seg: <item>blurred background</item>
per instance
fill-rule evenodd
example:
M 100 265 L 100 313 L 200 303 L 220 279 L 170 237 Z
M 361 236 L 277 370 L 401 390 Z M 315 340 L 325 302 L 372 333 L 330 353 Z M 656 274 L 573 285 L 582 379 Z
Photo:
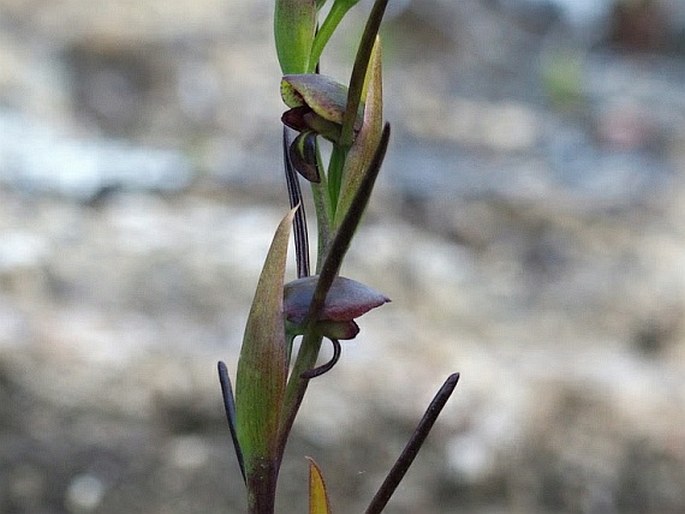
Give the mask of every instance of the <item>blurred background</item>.
M 432 396 L 449 372 L 461 371 L 462 380 L 418 459 L 388 508 L 387 513 L 685 513 L 685 1 L 673 0 L 392 0 L 385 29 L 385 103 L 394 136 L 378 190 L 344 272 L 385 292 L 394 302 L 361 318 L 362 335 L 345 344 L 340 364 L 310 387 L 281 474 L 280 512 L 306 512 L 306 454 L 323 467 L 336 512 L 362 512 Z M 281 164 L 279 74 L 272 42 L 271 0 L 110 0 L 0 0 L 0 514 L 244 513 L 243 491 L 225 423 L 214 366 L 222 358 L 234 373 L 243 327 L 257 277 L 275 226 L 287 207 Z M 346 82 L 368 2 L 362 0 L 324 55 L 322 71 Z

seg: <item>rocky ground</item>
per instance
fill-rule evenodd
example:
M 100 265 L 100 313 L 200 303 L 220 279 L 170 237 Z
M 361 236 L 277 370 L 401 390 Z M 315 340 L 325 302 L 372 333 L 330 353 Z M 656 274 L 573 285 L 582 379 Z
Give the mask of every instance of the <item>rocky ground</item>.
M 637 17 L 621 2 L 458 1 L 398 2 L 390 14 L 386 44 L 386 116 L 394 125 L 393 141 L 379 188 L 344 272 L 383 291 L 394 301 L 361 319 L 362 335 L 344 345 L 342 363 L 310 388 L 282 471 L 281 512 L 304 512 L 305 455 L 312 455 L 326 471 L 336 512 L 362 511 L 439 384 L 453 370 L 463 373 L 457 391 L 388 511 L 394 513 L 677 513 L 685 510 L 685 222 L 685 70 L 682 9 L 675 1 L 649 1 Z M 243 513 L 243 492 L 227 435 L 214 368 L 220 358 L 234 371 L 247 309 L 266 249 L 286 205 L 280 173 L 278 75 L 270 39 L 269 1 L 111 2 L 97 8 L 85 0 L 0 0 L 0 513 Z M 323 66 L 343 78 L 356 35 L 351 22 Z

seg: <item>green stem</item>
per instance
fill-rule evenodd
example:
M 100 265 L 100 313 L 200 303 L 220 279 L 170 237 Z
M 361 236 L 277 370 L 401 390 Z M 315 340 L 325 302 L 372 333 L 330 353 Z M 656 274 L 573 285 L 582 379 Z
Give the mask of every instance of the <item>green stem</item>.
M 319 143 L 317 139 L 316 157 L 317 155 L 317 163 L 320 173 L 321 183 L 311 183 L 313 200 L 316 213 L 317 223 L 317 233 L 318 237 L 317 246 L 317 259 L 316 272 L 317 274 L 322 263 L 323 256 L 325 256 L 331 237 L 333 214 L 329 194 L 328 179 L 325 173 L 323 172 L 324 168 L 319 147 Z
M 275 500 L 277 477 L 278 475 L 279 461 L 274 462 L 255 463 L 255 467 L 261 468 L 261 472 L 248 476 L 247 488 L 248 492 L 248 510 L 249 514 L 273 514 L 275 511 Z
M 317 249 L 317 255 L 320 256 L 324 255 L 331 239 L 331 222 L 330 205 L 327 188 L 323 182 L 319 184 L 312 183 L 312 194 L 316 213 L 318 238 Z M 322 258 L 318 257 L 317 260 L 316 273 L 318 273 Z
M 346 109 L 344 115 L 339 143 L 344 148 L 348 148 L 352 145 L 354 127 L 358 112 L 367 71 L 371 55 L 388 0 L 376 0 L 369 15 L 357 52 L 350 80 Z
M 328 174 L 328 182 L 329 196 L 331 204 L 331 220 L 335 219 L 336 212 L 335 211 L 340 193 L 344 166 L 347 153 L 345 149 L 338 145 L 334 144 L 329 163 Z
M 388 146 L 390 129 L 387 123 L 384 127 L 381 139 L 347 212 L 327 251 L 313 296 L 306 322 L 306 327 L 298 355 L 286 387 L 284 403 L 280 426 L 278 446 L 279 450 L 279 463 L 283 455 L 288 437 L 307 388 L 308 380 L 301 378 L 302 373 L 310 370 L 314 367 L 322 342 L 322 337 L 315 328 L 323 308 L 326 296 L 341 267 L 343 259 L 350 246 L 352 238 L 358 226 L 371 194 Z
M 314 39 L 310 56 L 308 73 L 313 73 L 316 68 L 323 50 L 340 23 L 349 10 L 357 1 L 351 2 L 348 0 L 339 0 L 335 1 L 323 23 L 319 29 Z
M 314 323 L 310 323 L 303 336 L 300 348 L 286 388 L 283 410 L 284 414 L 281 419 L 279 442 L 279 453 L 278 457 L 279 461 L 282 459 L 289 434 L 300 406 L 305 395 L 309 380 L 301 378 L 302 373 L 306 372 L 314 367 L 316 363 L 322 342 L 322 336 L 318 334 L 314 327 Z
M 379 144 L 345 215 L 332 240 L 322 266 L 307 317 L 307 322 L 312 324 L 312 320 L 317 320 L 324 306 L 326 296 L 334 280 L 338 273 L 369 200 L 388 147 L 390 132 L 390 126 L 387 122 L 384 127 Z

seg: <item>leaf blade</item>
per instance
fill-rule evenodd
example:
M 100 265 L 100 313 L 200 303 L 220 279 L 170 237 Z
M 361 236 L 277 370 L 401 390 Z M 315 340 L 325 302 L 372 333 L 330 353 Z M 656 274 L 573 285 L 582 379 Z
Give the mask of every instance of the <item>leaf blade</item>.
M 283 289 L 287 252 L 292 223 L 296 209 L 292 209 L 279 224 L 269 250 L 260 276 L 247 322 L 237 370 L 236 383 L 236 429 L 243 456 L 248 481 L 273 479 L 274 487 L 277 472 L 278 450 L 278 431 L 287 375 L 286 346 L 283 317 Z
M 274 23 L 274 32 L 276 47 L 279 63 L 284 74 L 295 73 L 304 73 L 308 71 L 310 55 L 316 29 L 317 8 L 314 0 L 277 0 L 275 4 Z
M 367 85 L 363 119 L 360 130 L 348 153 L 343 170 L 341 189 L 335 216 L 335 225 L 339 226 L 342 221 L 363 178 L 366 166 L 371 160 L 376 149 L 379 145 L 383 128 L 382 53 L 380 37 L 377 36 L 371 55 L 366 81 Z
M 326 486 L 321 470 L 313 459 L 309 457 L 306 457 L 309 462 L 309 514 L 331 514 L 330 503 L 328 498 Z

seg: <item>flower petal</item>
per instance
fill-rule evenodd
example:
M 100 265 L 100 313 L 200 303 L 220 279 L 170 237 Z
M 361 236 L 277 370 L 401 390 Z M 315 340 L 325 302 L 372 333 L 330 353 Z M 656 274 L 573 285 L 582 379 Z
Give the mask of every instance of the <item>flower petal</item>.
M 343 277 L 336 277 L 327 295 L 323 310 L 319 321 L 351 321 L 372 309 L 390 301 L 385 295 L 357 281 Z M 311 276 L 292 281 L 284 286 L 284 310 L 286 318 L 290 321 L 297 324 L 302 323 L 307 316 L 317 281 L 319 276 Z

